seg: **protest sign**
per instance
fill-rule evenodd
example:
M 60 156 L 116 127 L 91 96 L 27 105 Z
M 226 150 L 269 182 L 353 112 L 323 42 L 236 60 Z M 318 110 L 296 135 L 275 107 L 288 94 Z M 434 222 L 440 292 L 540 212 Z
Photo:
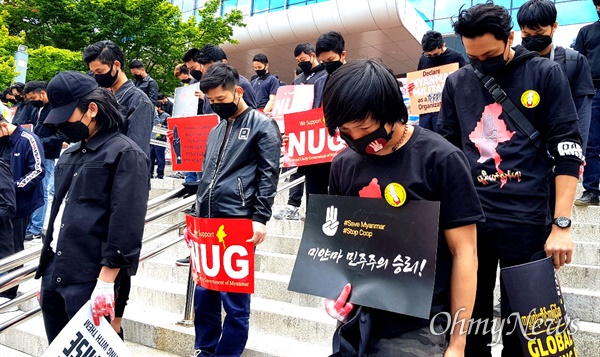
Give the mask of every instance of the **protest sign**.
M 311 110 L 313 106 L 314 96 L 314 85 L 292 85 L 288 86 L 283 86 L 279 88 L 276 94 L 275 102 L 271 112 L 271 116 L 278 124 L 281 133 L 285 133 L 284 114 L 287 114 Z
M 44 353 L 41 357 L 74 357 L 78 356 L 111 357 L 134 357 L 106 319 L 100 317 L 100 326 L 94 326 L 91 306 L 91 302 L 88 301 L 69 322 L 63 329 Z
M 407 81 L 409 85 L 413 82 L 414 86 L 410 96 L 410 112 L 414 115 L 437 112 L 440 111 L 442 92 L 447 76 L 459 69 L 457 62 L 450 64 L 407 73 Z
M 176 88 L 175 90 L 174 97 L 173 113 L 172 117 L 183 117 L 194 116 L 198 114 L 199 97 L 195 96 L 195 92 L 200 90 L 199 87 L 199 83 L 195 83 L 190 85 Z
M 553 265 L 552 256 L 533 262 L 501 269 L 501 274 L 507 294 L 512 313 L 518 313 L 520 331 L 517 330 L 525 356 L 535 357 L 546 356 L 550 357 L 569 356 L 573 357 L 577 356 L 570 328 L 572 321 L 568 318 L 557 274 Z
M 283 166 L 288 167 L 301 166 L 314 164 L 331 162 L 334 156 L 347 146 L 340 137 L 338 131 L 334 137 L 330 136 L 325 126 L 322 107 L 308 111 L 293 113 L 284 115 L 286 133 L 288 136 L 288 140 L 285 144 Z
M 246 293 L 254 293 L 254 244 L 245 242 L 253 236 L 252 219 L 214 219 L 193 217 L 188 215 L 186 218 L 187 230 L 190 237 L 190 261 L 193 275 L 197 284 L 207 289 L 225 292 Z
M 202 163 L 205 155 L 208 136 L 212 128 L 216 126 L 219 121 L 219 117 L 214 114 L 189 117 L 168 118 L 168 128 L 173 131 L 173 141 L 170 143 L 172 156 L 172 167 L 173 171 L 199 172 L 202 171 Z
M 308 205 L 303 235 L 288 288 L 293 291 L 336 299 L 347 282 L 353 284 L 349 301 L 353 303 L 422 318 L 429 318 L 434 285 L 439 214 L 439 202 L 413 201 L 396 208 L 391 206 L 383 199 L 337 196 L 311 195 Z

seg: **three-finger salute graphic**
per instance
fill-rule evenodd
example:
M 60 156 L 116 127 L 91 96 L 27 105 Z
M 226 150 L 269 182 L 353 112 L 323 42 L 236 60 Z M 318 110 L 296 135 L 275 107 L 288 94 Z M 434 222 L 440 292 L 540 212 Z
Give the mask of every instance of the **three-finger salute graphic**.
M 333 206 L 328 207 L 326 213 L 326 222 L 323 224 L 322 229 L 325 235 L 329 236 L 333 236 L 336 234 L 339 224 L 338 220 L 337 219 L 338 210 L 335 206 L 331 205 Z

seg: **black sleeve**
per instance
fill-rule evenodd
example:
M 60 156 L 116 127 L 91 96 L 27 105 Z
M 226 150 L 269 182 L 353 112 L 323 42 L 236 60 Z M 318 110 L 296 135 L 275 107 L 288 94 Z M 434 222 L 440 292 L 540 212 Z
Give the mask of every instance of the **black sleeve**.
M 585 41 L 583 31 L 583 27 L 578 33 L 573 49 L 585 56 L 587 56 L 587 53 L 585 45 Z
M 462 146 L 461 131 L 457 112 L 454 104 L 453 93 L 453 88 L 451 78 L 450 76 L 443 87 L 441 109 L 438 116 L 437 127 L 437 132 L 455 146 L 462 150 Z
M 340 195 L 339 190 L 339 180 L 338 182 L 339 177 L 340 163 L 338 159 L 334 158 L 333 163 L 332 161 L 329 177 L 329 181 L 328 194 L 331 195 Z
M 9 166 L 4 160 L 0 159 L 0 219 L 9 219 L 13 218 L 16 212 L 16 199 L 15 186 L 13 180 L 12 174 Z
M 459 68 L 461 68 L 466 65 L 466 63 L 465 59 L 463 55 L 459 53 L 458 58 L 458 59 Z
M 158 97 L 159 90 L 157 82 L 153 79 L 149 81 L 148 85 L 149 87 L 148 92 L 148 96 L 153 105 L 156 105 Z
M 243 97 L 244 100 L 248 106 L 254 109 L 256 109 L 257 108 L 255 92 L 250 82 L 246 80 L 241 82 L 240 85 L 243 89 L 244 90 Z
M 424 60 L 425 62 L 425 57 L 423 56 L 421 56 L 419 60 L 417 70 L 421 70 L 423 69 L 425 65 Z
M 258 187 L 252 220 L 265 224 L 270 219 L 272 212 L 272 207 L 276 194 L 279 175 L 279 160 L 281 149 L 281 137 L 278 126 L 274 120 L 269 120 L 261 123 L 262 128 L 259 135 L 260 135 L 257 146 L 258 155 L 257 156 L 257 172 L 256 179 Z
M 591 71 L 587 58 L 582 55 L 579 55 L 578 58 L 575 72 L 573 78 L 569 78 L 573 84 L 572 89 L 572 93 L 573 97 L 575 97 L 587 95 L 594 96 L 595 92 Z

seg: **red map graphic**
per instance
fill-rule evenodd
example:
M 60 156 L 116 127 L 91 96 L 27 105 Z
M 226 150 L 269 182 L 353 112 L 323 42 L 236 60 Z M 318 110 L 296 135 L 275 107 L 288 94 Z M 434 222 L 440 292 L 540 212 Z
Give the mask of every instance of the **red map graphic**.
M 373 178 L 369 184 L 359 191 L 359 197 L 368 198 L 382 198 L 381 189 L 377 178 Z
M 494 159 L 496 169 L 501 178 L 501 188 L 506 184 L 507 178 L 503 175 L 504 171 L 500 167 L 502 159 L 496 150 L 499 143 L 510 141 L 515 132 L 508 131 L 505 121 L 499 118 L 502 111 L 502 106 L 496 102 L 485 107 L 480 120 L 469 136 L 470 140 L 475 144 L 479 151 L 480 157 L 476 162 L 483 163 L 490 159 Z

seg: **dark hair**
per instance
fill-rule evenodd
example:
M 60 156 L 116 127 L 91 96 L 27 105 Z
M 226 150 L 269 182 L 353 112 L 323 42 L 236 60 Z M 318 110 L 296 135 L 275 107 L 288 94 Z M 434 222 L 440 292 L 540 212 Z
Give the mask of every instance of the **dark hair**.
M 157 96 L 157 100 L 160 100 L 165 98 L 164 94 L 162 93 L 158 93 Z
M 185 62 L 191 61 L 198 62 L 198 60 L 197 58 L 200 52 L 201 51 L 196 48 L 191 48 L 185 52 L 182 58 L 182 61 Z
M 421 43 L 423 52 L 429 52 L 443 47 L 444 43 L 442 36 L 442 34 L 436 31 L 430 30 L 424 34 Z
M 10 87 L 11 93 L 13 89 L 18 90 L 16 91 L 20 94 L 23 94 L 24 89 L 25 85 L 24 83 L 20 82 L 16 82 Z
M 331 31 L 321 35 L 318 39 L 316 43 L 316 55 L 318 56 L 324 52 L 332 51 L 340 55 L 345 51 L 345 42 L 343 36 L 339 32 Z
M 98 106 L 98 112 L 95 119 L 98 131 L 115 131 L 120 130 L 123 126 L 123 119 L 120 112 L 118 103 L 114 95 L 104 88 L 98 87 L 83 98 L 79 100 L 77 107 L 83 112 L 87 111 L 90 103 L 93 102 Z
M 359 60 L 343 65 L 332 74 L 326 84 L 323 95 L 323 102 L 324 116 L 329 133 L 333 136 L 337 128 L 348 122 L 365 120 L 371 118 L 382 124 L 388 123 L 392 125 L 397 122 L 406 123 L 408 119 L 408 113 L 397 81 L 390 69 L 381 63 L 373 60 Z
M 600 6 L 600 0 L 593 0 L 594 5 L 596 6 Z
M 203 65 L 214 62 L 220 62 L 227 59 L 225 52 L 218 46 L 210 44 L 206 44 L 200 51 L 197 57 L 197 62 Z
M 235 68 L 225 63 L 216 63 L 210 67 L 202 77 L 200 83 L 200 88 L 202 92 L 206 93 L 210 90 L 222 86 L 226 90 L 234 90 L 236 85 L 239 85 L 239 74 Z
M 42 91 L 46 91 L 47 83 L 43 81 L 28 81 L 24 87 L 23 91 L 24 95 L 31 92 L 38 93 Z
M 485 35 L 487 33 L 491 33 L 496 39 L 507 43 L 513 26 L 512 19 L 507 9 L 501 6 L 495 5 L 491 2 L 475 5 L 468 9 L 461 10 L 457 20 L 453 22 L 454 31 L 459 37 L 473 38 Z
M 123 69 L 124 67 L 124 55 L 120 48 L 116 44 L 109 40 L 103 40 L 105 41 L 100 41 L 86 47 L 83 51 L 82 57 L 84 62 L 89 65 L 92 61 L 99 60 L 103 64 L 108 65 L 112 67 L 114 61 L 118 61 Z
M 180 74 L 184 74 L 189 75 L 190 73 L 190 71 L 188 67 L 184 65 L 179 68 L 179 70 Z
M 261 53 L 254 55 L 252 62 L 256 62 L 254 61 L 259 62 L 265 65 L 268 64 L 268 59 L 266 55 Z
M 302 53 L 309 55 L 316 52 L 314 46 L 309 43 L 300 43 L 295 47 L 294 52 L 294 57 L 298 56 Z
M 132 60 L 129 65 L 129 69 L 143 69 L 144 67 L 143 63 L 140 60 L 136 59 L 134 60 Z
M 529 0 L 520 7 L 517 14 L 517 21 L 520 28 L 526 27 L 532 29 L 539 29 L 540 27 L 553 26 L 557 19 L 557 11 L 555 6 L 551 1 L 545 0 Z

